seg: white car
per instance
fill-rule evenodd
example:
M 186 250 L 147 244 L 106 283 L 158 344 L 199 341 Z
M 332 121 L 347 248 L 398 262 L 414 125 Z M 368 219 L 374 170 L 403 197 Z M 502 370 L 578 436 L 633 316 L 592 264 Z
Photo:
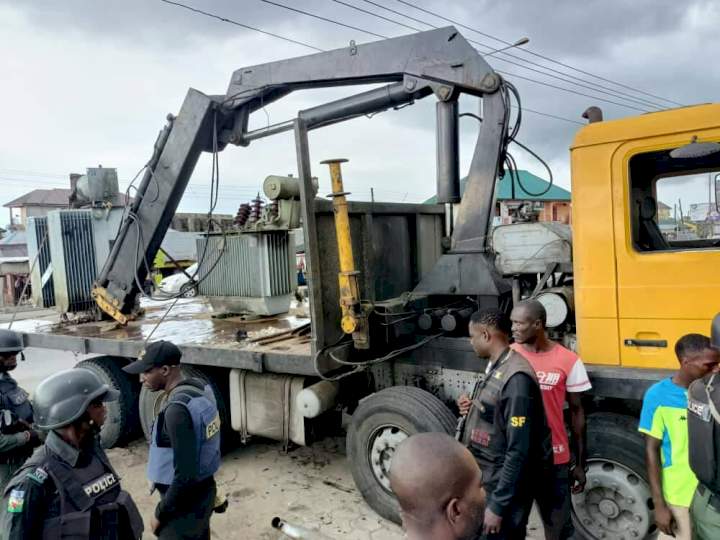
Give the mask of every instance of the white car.
M 196 275 L 199 264 L 195 263 L 185 269 L 185 273 L 179 272 L 163 279 L 158 286 L 158 291 L 161 296 L 175 296 L 181 293 L 182 297 L 191 298 L 197 296 L 197 279 Z M 191 285 L 189 276 L 194 276 L 194 281 Z

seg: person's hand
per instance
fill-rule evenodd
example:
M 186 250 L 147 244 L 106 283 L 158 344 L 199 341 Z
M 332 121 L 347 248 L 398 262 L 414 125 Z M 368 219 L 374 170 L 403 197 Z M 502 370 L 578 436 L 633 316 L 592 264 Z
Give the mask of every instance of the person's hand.
M 470 409 L 472 404 L 472 400 L 466 394 L 462 394 L 458 399 L 456 403 L 457 403 L 459 410 L 461 416 L 466 416 Z
M 31 424 L 28 422 L 22 419 L 17 419 L 17 423 L 21 426 L 23 430 L 30 431 L 33 429 Z
M 500 532 L 502 521 L 502 517 L 497 515 L 488 508 L 485 509 L 483 524 L 483 533 L 487 535 L 488 534 L 497 534 Z
M 43 443 L 42 439 L 40 437 L 40 433 L 35 430 L 31 430 L 29 431 L 30 437 L 28 443 L 29 444 L 34 448 L 42 445 Z
M 151 532 L 157 536 L 159 532 L 161 525 L 160 521 L 153 515 L 151 518 L 150 528 L 151 526 Z
M 663 505 L 656 506 L 654 511 L 655 521 L 658 528 L 663 534 L 674 536 L 674 531 L 676 527 L 674 518 L 669 508 L 666 504 L 661 504 Z
M 587 480 L 586 478 L 586 474 L 583 467 L 578 465 L 573 468 L 571 474 L 572 482 L 572 486 L 571 490 L 573 494 L 581 493 L 584 489 Z

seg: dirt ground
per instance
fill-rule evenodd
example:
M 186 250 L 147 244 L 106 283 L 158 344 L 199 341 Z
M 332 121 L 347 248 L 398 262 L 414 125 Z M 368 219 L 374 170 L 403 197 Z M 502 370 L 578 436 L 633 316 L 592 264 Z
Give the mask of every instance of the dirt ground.
M 270 527 L 272 518 L 278 516 L 293 524 L 321 533 L 324 539 L 373 540 L 399 540 L 405 537 L 399 527 L 379 517 L 368 507 L 355 489 L 350 471 L 346 462 L 343 439 L 339 437 L 325 439 L 309 447 L 301 447 L 284 454 L 279 443 L 263 441 L 253 441 L 225 456 L 217 479 L 219 491 L 229 494 L 230 506 L 226 513 L 214 515 L 212 519 L 212 538 L 225 539 L 241 538 L 245 539 L 272 540 L 288 538 Z M 126 448 L 111 449 L 108 453 L 122 480 L 123 487 L 131 493 L 140 508 L 147 528 L 157 500 L 157 494 L 150 496 L 145 475 L 147 447 L 144 441 L 136 441 Z M 529 538 L 538 539 L 537 520 L 532 519 Z M 149 532 L 143 538 L 155 538 Z

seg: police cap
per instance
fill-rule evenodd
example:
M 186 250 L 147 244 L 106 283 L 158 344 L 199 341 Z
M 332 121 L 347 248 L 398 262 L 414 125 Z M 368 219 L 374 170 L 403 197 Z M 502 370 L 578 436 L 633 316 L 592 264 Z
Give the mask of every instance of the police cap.
M 124 371 L 131 374 L 138 374 L 143 373 L 155 367 L 170 366 L 179 365 L 182 353 L 178 347 L 169 341 L 162 340 L 149 344 L 136 361 L 124 367 Z

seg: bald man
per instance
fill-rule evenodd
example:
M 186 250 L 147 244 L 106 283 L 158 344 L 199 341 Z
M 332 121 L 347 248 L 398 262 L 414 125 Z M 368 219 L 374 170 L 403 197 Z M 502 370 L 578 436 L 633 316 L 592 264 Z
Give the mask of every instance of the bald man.
M 485 493 L 482 483 L 482 474 L 470 451 L 445 433 L 422 433 L 411 436 L 401 443 L 393 457 L 390 472 L 391 488 L 397 497 L 400 504 L 403 524 L 408 540 L 473 540 L 481 532 L 485 501 Z

